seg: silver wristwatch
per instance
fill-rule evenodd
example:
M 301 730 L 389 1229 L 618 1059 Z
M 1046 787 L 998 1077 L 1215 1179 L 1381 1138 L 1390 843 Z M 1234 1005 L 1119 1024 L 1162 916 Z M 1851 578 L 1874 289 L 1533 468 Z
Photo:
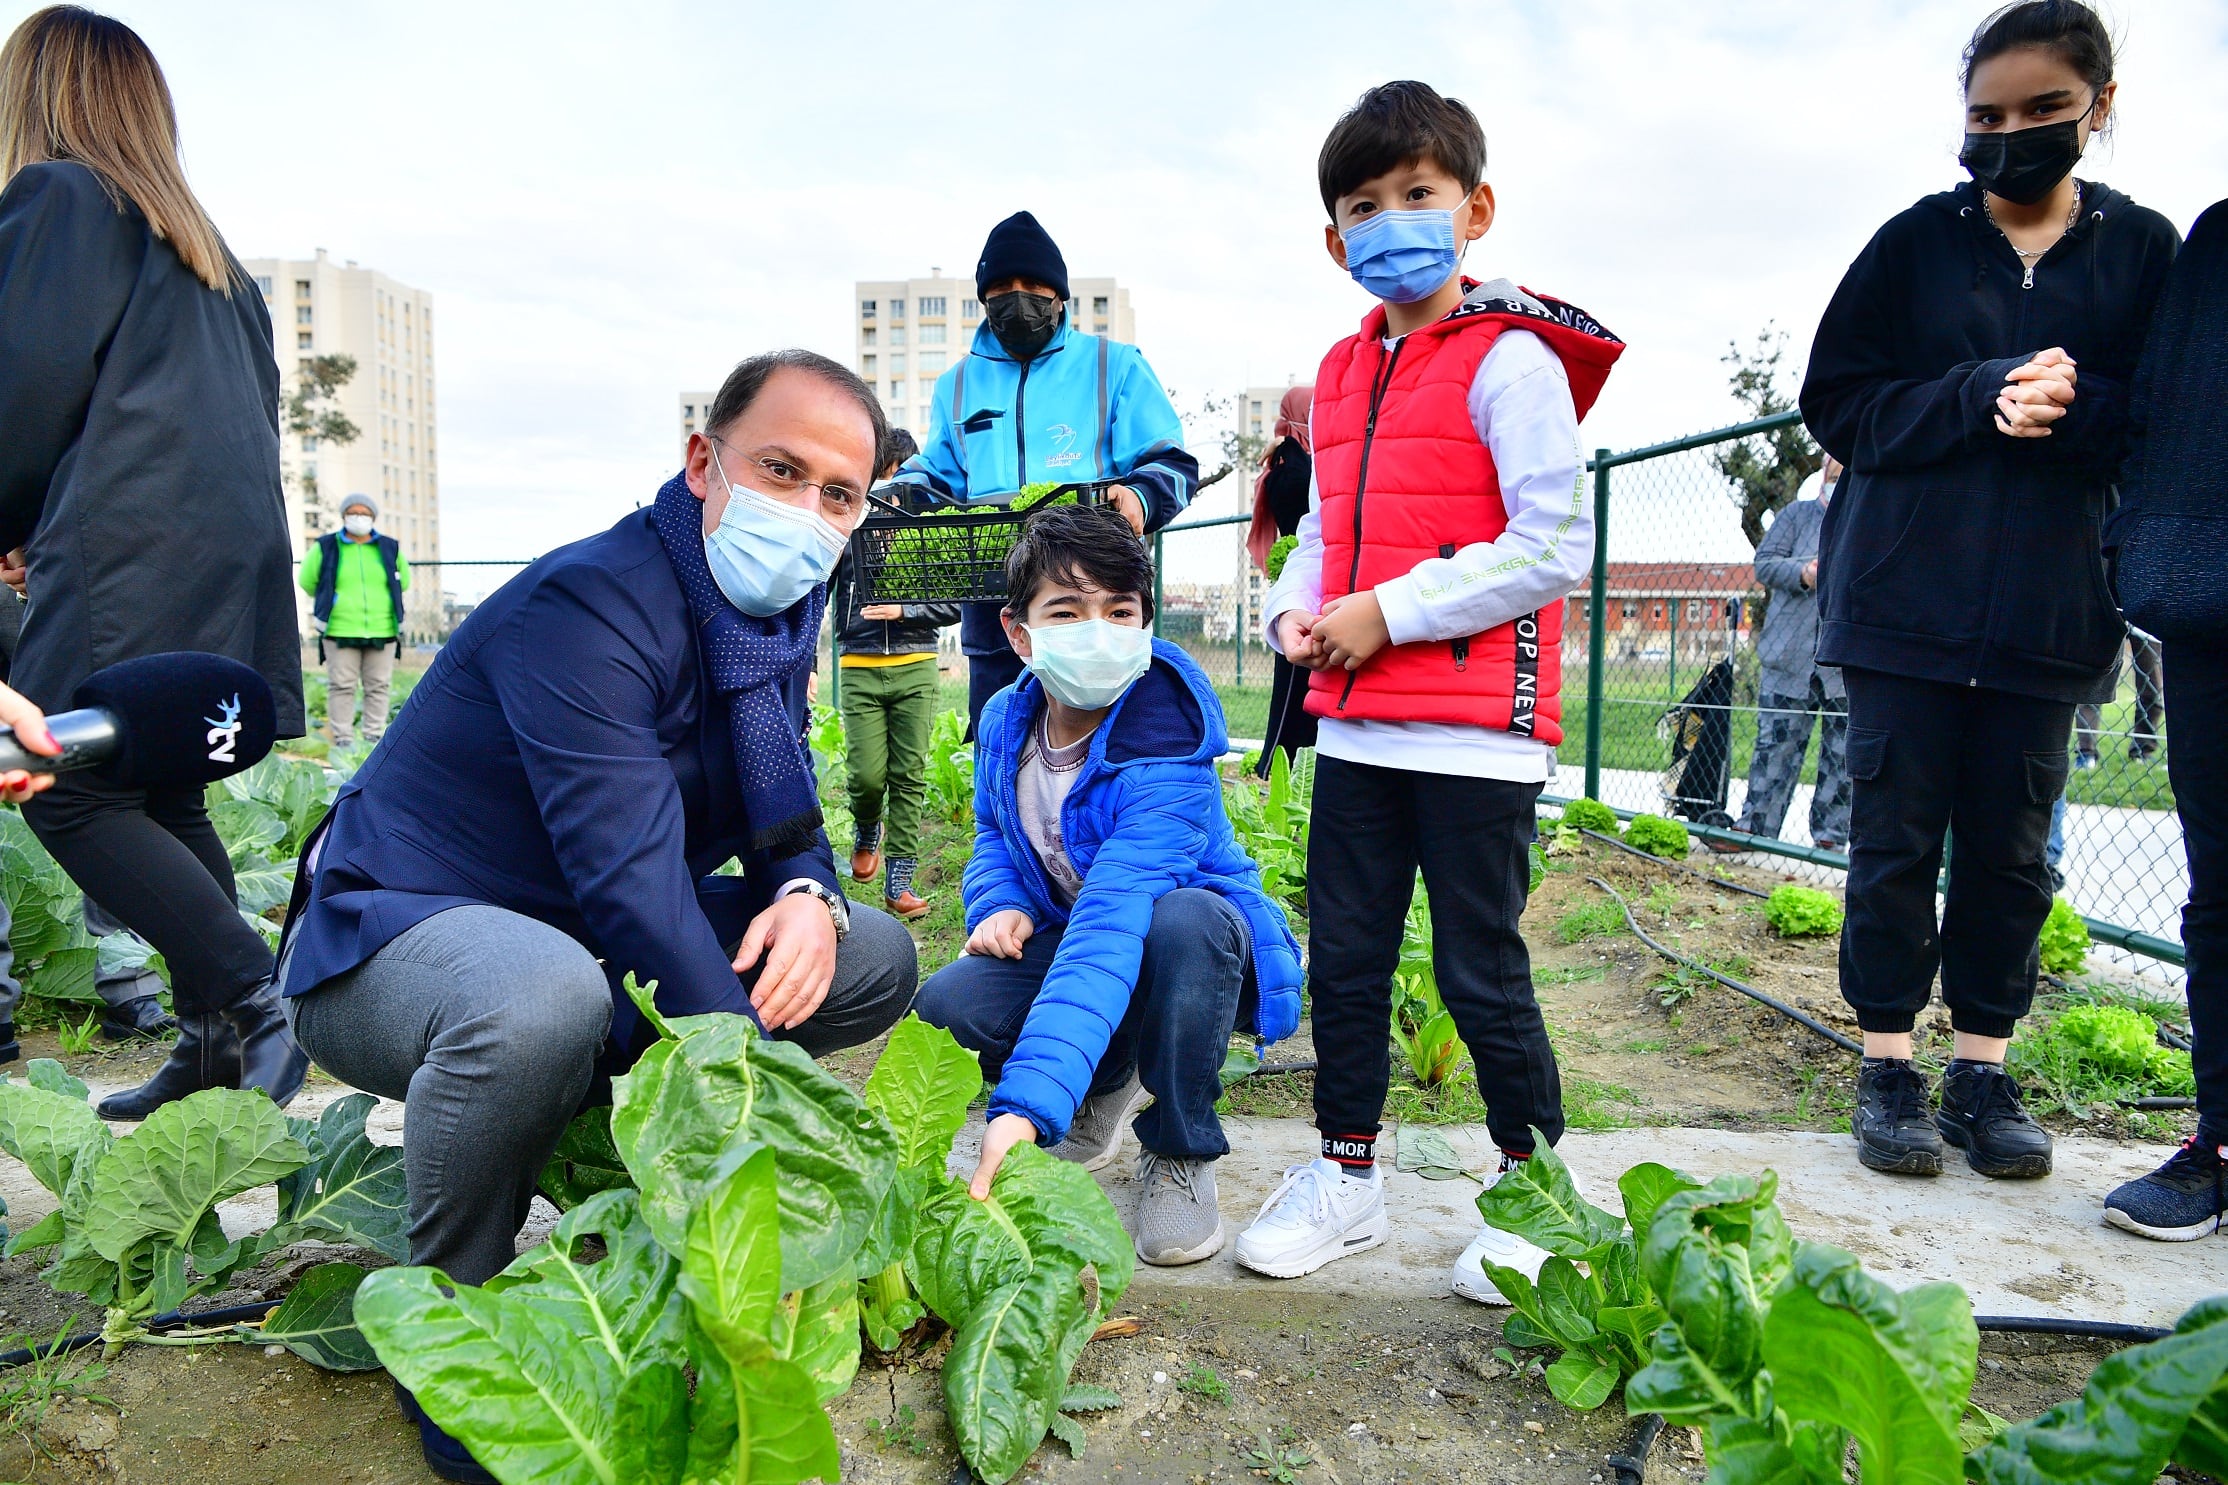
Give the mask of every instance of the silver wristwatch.
M 838 943 L 842 942 L 850 930 L 850 916 L 847 898 L 816 881 L 802 881 L 792 889 L 793 895 L 809 895 L 817 899 L 827 908 L 832 920 Z

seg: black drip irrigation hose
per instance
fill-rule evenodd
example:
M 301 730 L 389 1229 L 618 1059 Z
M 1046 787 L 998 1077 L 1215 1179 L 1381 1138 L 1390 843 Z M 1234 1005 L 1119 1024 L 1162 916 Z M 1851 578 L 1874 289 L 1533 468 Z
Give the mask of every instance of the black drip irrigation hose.
M 1627 927 L 1643 944 L 1668 959 L 1703 975 L 1776 1011 L 1847 1051 L 1862 1055 L 1862 1043 L 1830 1027 L 1803 1012 L 1701 962 L 1667 947 L 1650 936 L 1637 922 L 1628 903 L 1616 889 L 1598 876 L 1588 876 L 1587 881 L 1609 894 L 1619 905 Z
M 1658 865 L 1672 867 L 1722 889 L 1768 900 L 1770 893 L 1743 884 L 1727 880 L 1679 861 L 1659 856 L 1641 849 L 1615 836 L 1589 828 L 1581 827 L 1581 834 Z
M 1613 1474 L 1617 1485 L 1643 1485 L 1647 1459 L 1665 1426 L 1665 1420 L 1661 1414 L 1651 1413 L 1643 1416 L 1629 1452 L 1609 1455 L 1606 1462 Z
M 1247 1076 L 1252 1077 L 1281 1074 L 1292 1074 L 1317 1071 L 1318 1063 L 1316 1059 L 1307 1059 L 1288 1062 L 1264 1063 L 1253 1069 Z
M 2062 1319 L 2053 1317 L 1976 1315 L 1974 1319 L 1977 1328 L 1983 1331 L 2053 1335 L 2139 1344 L 2159 1340 L 2171 1334 L 2170 1329 L 2115 1322 Z
M 162 1333 L 177 1329 L 264 1321 L 282 1301 L 267 1300 L 259 1303 L 191 1313 L 174 1310 L 153 1318 L 144 1328 L 151 1333 Z M 39 1346 L 0 1353 L 0 1370 L 76 1351 L 101 1340 L 103 1333 L 98 1330 L 79 1334 Z

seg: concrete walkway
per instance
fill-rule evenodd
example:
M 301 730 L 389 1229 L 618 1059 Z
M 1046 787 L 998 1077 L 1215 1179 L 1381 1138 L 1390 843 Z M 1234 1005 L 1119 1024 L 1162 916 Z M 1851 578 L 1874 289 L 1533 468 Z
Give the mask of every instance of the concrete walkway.
M 2114 1185 L 2157 1166 L 2170 1148 L 2071 1138 L 2058 1141 L 2056 1174 L 2040 1182 L 1988 1182 L 1956 1162 L 1937 1180 L 1885 1176 L 1859 1168 L 1846 1135 L 1645 1128 L 1568 1135 L 1559 1149 L 1595 1203 L 1619 1211 L 1616 1177 L 1633 1164 L 1653 1159 L 1705 1180 L 1728 1172 L 1778 1171 L 1780 1204 L 1798 1237 L 1845 1246 L 1897 1288 L 1940 1278 L 1962 1283 L 1979 1312 L 2169 1325 L 2196 1299 L 2228 1289 L 2228 1236 L 2177 1245 L 2143 1240 L 2102 1224 L 2101 1200 Z M 1445 1294 L 1451 1264 L 1479 1227 L 1472 1180 L 1429 1180 L 1392 1169 L 1399 1136 L 1393 1131 L 1382 1144 L 1394 1234 L 1388 1244 L 1287 1283 L 1296 1295 L 1431 1299 Z M 1219 1206 L 1233 1238 L 1282 1179 L 1285 1167 L 1313 1154 L 1315 1134 L 1300 1120 L 1229 1117 L 1224 1122 L 1233 1152 L 1217 1166 Z M 1140 1269 L 1140 1280 L 1155 1289 L 1273 1283 L 1238 1267 L 1228 1250 L 1188 1269 Z M 0 1189 L 13 1227 L 28 1226 L 55 1204 L 18 1162 L 0 1155 Z M 275 1218 L 274 1192 L 268 1186 L 221 1205 L 220 1218 L 232 1237 L 268 1227 Z M 1496 1157 L 1481 1125 L 1441 1128 L 1471 1169 L 1487 1169 Z M 1136 1145 L 1101 1180 L 1128 1221 L 1141 1192 L 1131 1172 Z M 307 1119 L 349 1091 L 320 1078 L 288 1110 Z M 401 1143 L 402 1106 L 383 1102 L 367 1124 L 378 1142 Z M 972 1171 L 982 1126 L 970 1123 L 955 1142 L 953 1172 Z M 542 1241 L 556 1214 L 538 1200 L 520 1250 Z M 93 1088 L 96 1099 L 116 1089 L 112 1084 Z

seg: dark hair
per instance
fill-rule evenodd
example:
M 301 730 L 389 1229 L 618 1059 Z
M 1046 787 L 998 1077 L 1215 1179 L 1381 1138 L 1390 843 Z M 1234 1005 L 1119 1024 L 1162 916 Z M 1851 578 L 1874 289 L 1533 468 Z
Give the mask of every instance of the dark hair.
M 877 478 L 881 477 L 882 471 L 894 469 L 919 452 L 919 445 L 909 430 L 902 428 L 891 428 L 882 442 L 877 462 Z
M 1150 554 L 1121 515 L 1108 507 L 1055 506 L 1030 518 L 1006 560 L 1007 612 L 1022 617 L 1039 589 L 1050 583 L 1086 584 L 1106 593 L 1134 593 L 1140 596 L 1147 619 L 1151 618 L 1153 570 Z
M 2105 21 L 2084 0 L 2016 0 L 1992 13 L 1975 32 L 1964 53 L 1961 88 L 1969 92 L 1974 71 L 1982 63 L 2013 50 L 2032 47 L 2050 50 L 2099 92 L 2114 80 L 2114 44 Z
M 886 416 L 871 387 L 845 365 L 816 352 L 795 347 L 754 355 L 739 363 L 724 380 L 707 413 L 705 431 L 723 433 L 750 407 L 774 372 L 789 368 L 813 375 L 848 395 L 869 417 L 877 457 L 887 449 L 891 435 Z M 879 473 L 880 463 L 869 475 Z
M 1403 79 L 1371 88 L 1341 117 L 1324 142 L 1318 160 L 1319 186 L 1326 212 L 1335 217 L 1337 200 L 1366 182 L 1412 162 L 1428 160 L 1459 180 L 1466 190 L 1474 190 L 1484 177 L 1487 144 L 1477 116 L 1459 100 L 1444 97 L 1426 83 Z

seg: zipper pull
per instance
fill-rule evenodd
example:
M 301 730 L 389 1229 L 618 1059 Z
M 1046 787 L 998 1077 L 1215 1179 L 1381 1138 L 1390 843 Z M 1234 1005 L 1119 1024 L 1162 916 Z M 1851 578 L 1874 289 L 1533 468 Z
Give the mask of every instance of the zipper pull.
M 2029 262 L 2024 265 L 2024 272 L 2023 289 L 2030 290 L 2034 287 L 2034 281 L 2035 263 Z

